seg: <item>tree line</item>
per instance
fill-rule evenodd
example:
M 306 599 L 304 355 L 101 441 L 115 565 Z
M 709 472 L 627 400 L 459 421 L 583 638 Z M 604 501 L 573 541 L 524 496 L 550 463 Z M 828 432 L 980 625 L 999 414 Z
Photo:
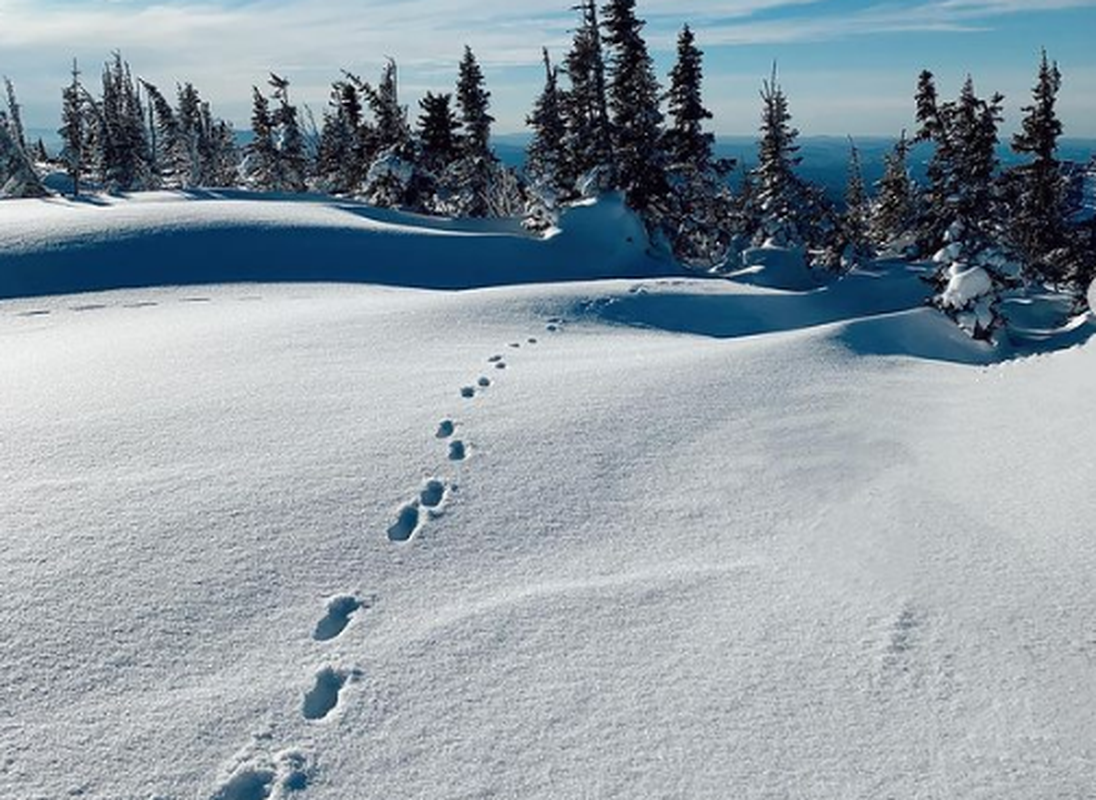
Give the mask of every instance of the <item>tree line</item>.
M 118 53 L 104 65 L 98 97 L 85 86 L 76 65 L 62 95 L 62 149 L 56 160 L 70 175 L 74 194 L 90 182 L 114 192 L 161 188 L 240 186 L 267 192 L 319 192 L 356 197 L 374 204 L 451 217 L 523 216 L 532 230 L 549 229 L 569 201 L 616 191 L 647 223 L 654 246 L 690 267 L 710 268 L 735 262 L 745 248 L 762 245 L 800 250 L 808 267 L 834 275 L 878 256 L 936 260 L 937 303 L 982 337 L 1001 324 L 995 308 L 1003 292 L 1037 284 L 1068 292 L 1081 304 L 1096 267 L 1096 229 L 1080 212 L 1082 166 L 1057 160 L 1062 127 L 1054 109 L 1063 76 L 1044 51 L 1032 95 L 1010 147 L 1028 161 L 1005 171 L 997 161 L 1003 96 L 981 97 L 969 77 L 955 100 L 939 98 L 932 72 L 920 74 L 913 99 L 917 128 L 910 137 L 903 132 L 886 158 L 884 176 L 870 191 L 863 180 L 856 145 L 850 140 L 849 180 L 843 208 L 798 174 L 797 131 L 775 67 L 760 89 L 761 117 L 756 165 L 749 169 L 715 156 L 710 112 L 703 101 L 703 55 L 688 24 L 679 31 L 675 62 L 664 84 L 658 80 L 634 0 L 580 0 L 571 46 L 559 65 L 543 52 L 544 85 L 526 120 L 533 134 L 521 172 L 503 166 L 491 148 L 491 95 L 472 49 L 465 47 L 452 93 L 425 93 L 414 119 L 399 98 L 397 63 L 389 59 L 375 84 L 345 70 L 334 83 L 320 122 L 291 102 L 289 81 L 277 74 L 252 90 L 251 141 L 241 149 L 231 125 L 216 117 L 191 83 L 176 86 L 174 103 L 154 85 L 135 77 Z M 48 158 L 41 143 L 27 143 L 13 86 L 6 80 L 8 111 L 0 128 L 0 175 L 3 194 L 32 196 L 43 192 L 32 163 Z M 922 146 L 928 160 L 927 180 L 923 186 L 911 178 L 910 157 Z M 960 280 L 973 274 L 990 289 L 971 297 Z

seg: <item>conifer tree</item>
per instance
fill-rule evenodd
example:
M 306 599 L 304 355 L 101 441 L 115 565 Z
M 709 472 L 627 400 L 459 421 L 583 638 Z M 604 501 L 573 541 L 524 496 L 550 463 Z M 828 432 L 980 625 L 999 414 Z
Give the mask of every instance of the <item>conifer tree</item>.
M 47 194 L 33 166 L 24 149 L 19 145 L 15 134 L 2 113 L 0 113 L 0 197 L 20 198 L 39 197 Z
M 899 140 L 884 160 L 884 173 L 877 185 L 877 196 L 871 208 L 868 239 L 879 250 L 886 250 L 898 243 L 904 242 L 911 231 L 915 221 L 914 186 L 909 174 L 908 163 L 909 144 L 904 130 Z
M 847 183 L 845 194 L 845 209 L 842 215 L 842 233 L 846 246 L 845 259 L 848 264 L 858 263 L 869 257 L 870 253 L 868 232 L 869 204 L 865 186 L 859 149 L 850 136 L 850 152 Z
M 43 139 L 39 137 L 33 149 L 33 159 L 39 163 L 48 163 L 50 159 L 46 148 Z
M 804 243 L 802 210 L 799 206 L 800 184 L 794 170 L 802 159 L 796 154 L 799 148 L 795 143 L 799 131 L 790 125 L 791 119 L 787 98 L 778 82 L 777 71 L 774 63 L 771 78 L 764 81 L 761 89 L 762 109 L 761 135 L 758 146 L 758 162 L 753 171 L 756 187 L 756 205 L 760 217 L 758 239 L 772 239 L 775 244 L 783 246 Z
M 443 181 L 450 196 L 447 204 L 448 212 L 459 216 L 484 217 L 491 213 L 493 181 L 496 175 L 496 159 L 490 148 L 490 127 L 494 119 L 489 113 L 491 94 L 486 88 L 484 76 L 470 47 L 466 46 L 460 66 L 456 94 L 457 104 L 462 124 L 461 159 L 452 165 Z
M 587 188 L 593 191 L 615 183 L 615 175 L 606 92 L 606 71 L 598 12 L 595 0 L 582 0 L 576 10 L 581 11 L 581 21 L 574 34 L 572 47 L 566 58 L 563 70 L 568 77 L 570 88 L 561 96 L 561 110 L 566 130 L 564 141 L 565 162 L 564 175 L 575 184 L 576 191 L 582 190 L 581 181 L 590 184 Z
M 670 87 L 666 95 L 672 122 L 664 137 L 664 149 L 668 156 L 669 206 L 663 225 L 675 256 L 684 263 L 710 268 L 726 260 L 730 241 L 727 219 L 731 212 L 731 202 L 726 177 L 734 167 L 734 161 L 713 160 L 714 135 L 704 130 L 704 123 L 713 117 L 702 100 L 703 54 L 696 45 L 693 31 L 686 25 L 679 34 L 676 62 L 670 73 Z
M 149 159 L 143 116 L 143 108 L 127 63 L 122 60 L 120 53 L 115 52 L 111 60 L 105 64 L 102 76 L 102 96 L 98 102 L 90 103 L 95 127 L 95 163 L 100 177 L 109 191 L 126 191 L 147 187 L 150 178 Z
M 389 59 L 382 71 L 381 79 L 375 89 L 366 83 L 362 84 L 375 121 L 376 148 L 380 151 L 389 150 L 405 159 L 411 156 L 412 137 L 405 107 L 400 104 L 398 92 L 398 69 L 394 60 Z
M 261 191 L 271 191 L 278 187 L 278 168 L 277 161 L 278 155 L 274 137 L 274 126 L 268 100 L 257 86 L 253 86 L 253 105 L 251 117 L 252 140 L 245 148 L 246 159 L 245 169 L 250 185 Z
M 65 166 L 72 184 L 73 197 L 78 197 L 85 168 L 85 92 L 81 83 L 77 60 L 72 62 L 71 81 L 62 91 L 62 126 L 58 132 L 62 141 L 61 161 Z
M 558 83 L 558 69 L 552 65 L 547 48 L 543 48 L 543 59 L 545 74 L 545 85 L 526 121 L 533 131 L 533 137 L 527 149 L 526 170 L 540 195 L 550 195 L 549 202 L 564 198 L 573 190 L 574 176 L 569 173 L 565 148 L 566 130 L 563 114 L 561 93 Z
M 1066 225 L 1066 183 L 1057 156 L 1058 140 L 1064 130 L 1055 110 L 1057 96 L 1061 86 L 1061 75 L 1056 63 L 1049 63 L 1045 49 L 1042 53 L 1037 82 L 1032 93 L 1033 103 L 1023 108 L 1022 131 L 1013 136 L 1011 147 L 1016 153 L 1031 156 L 1031 162 L 1011 170 L 1011 177 L 1017 188 L 1012 204 L 1008 229 L 1009 239 L 1023 260 L 1026 278 L 1058 282 L 1065 277 L 1067 254 L 1063 252 L 1067 244 Z
M 611 119 L 613 158 L 616 168 L 615 181 L 617 188 L 624 189 L 629 206 L 645 214 L 649 222 L 657 222 L 665 208 L 668 192 L 666 172 L 666 155 L 662 148 L 662 114 L 659 107 L 660 89 L 642 32 L 645 22 L 636 17 L 634 0 L 609 0 L 603 8 L 602 28 L 609 55 L 606 66 L 606 96 Z
M 421 114 L 418 120 L 419 138 L 423 167 L 435 174 L 440 174 L 461 156 L 461 142 L 457 132 L 462 127 L 451 104 L 452 95 L 428 92 L 420 101 Z
M 363 123 L 363 109 L 358 89 L 352 81 L 346 80 L 333 83 L 328 109 L 325 113 L 317 155 L 316 174 L 322 187 L 327 191 L 338 194 L 352 193 L 358 189 L 364 177 L 365 167 L 361 138 Z
M 298 118 L 297 108 L 290 101 L 288 89 L 290 84 L 288 80 L 272 73 L 269 84 L 274 88 L 273 99 L 278 102 L 278 106 L 271 116 L 276 153 L 277 190 L 302 193 L 306 188 L 305 179 L 307 172 L 307 162 L 304 140 Z
M 28 152 L 28 145 L 22 119 L 22 110 L 17 98 L 13 82 L 6 75 L 3 79 L 5 86 L 7 102 L 9 127 L 15 142 L 24 152 Z

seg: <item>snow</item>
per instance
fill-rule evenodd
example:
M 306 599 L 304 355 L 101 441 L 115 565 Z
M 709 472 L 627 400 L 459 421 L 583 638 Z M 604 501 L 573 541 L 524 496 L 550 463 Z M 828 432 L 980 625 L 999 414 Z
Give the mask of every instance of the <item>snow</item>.
M 971 267 L 958 263 L 953 263 L 947 272 L 949 279 L 947 286 L 940 296 L 941 307 L 959 310 L 965 309 L 978 299 L 993 292 L 993 283 L 987 271 L 979 266 Z
M 1091 318 L 1074 331 L 1070 347 L 1007 360 L 922 303 L 927 289 L 912 270 L 861 271 L 831 287 L 791 290 L 721 281 L 650 278 L 485 286 L 550 267 L 540 248 L 583 249 L 564 232 L 544 242 L 475 226 L 344 211 L 340 204 L 153 198 L 91 206 L 0 207 L 4 293 L 23 295 L 0 303 L 0 543 L 0 797 L 223 800 L 460 797 L 1014 798 L 1087 796 L 1096 782 L 1096 540 L 1092 539 L 1096 369 Z M 322 275 L 332 229 L 357 265 L 356 283 L 197 283 L 217 266 L 238 280 L 245 246 L 267 253 L 266 234 Z M 130 275 L 128 257 L 170 230 L 187 231 L 171 243 L 206 264 L 163 250 L 142 269 L 191 284 L 36 297 L 12 272 L 60 287 L 82 263 L 89 283 Z M 460 292 L 425 290 L 446 269 Z M 395 257 L 414 288 L 398 287 Z
M 452 289 L 508 284 L 665 273 L 667 267 L 648 258 L 642 223 L 613 195 L 563 211 L 557 235 L 542 239 L 525 232 L 517 220 L 441 220 L 317 196 L 304 201 L 295 196 L 273 198 L 236 190 L 219 191 L 153 192 L 118 198 L 98 195 L 77 201 L 62 199 L 5 201 L 0 212 L 0 298 L 130 287 L 234 281 L 351 281 L 415 287 Z

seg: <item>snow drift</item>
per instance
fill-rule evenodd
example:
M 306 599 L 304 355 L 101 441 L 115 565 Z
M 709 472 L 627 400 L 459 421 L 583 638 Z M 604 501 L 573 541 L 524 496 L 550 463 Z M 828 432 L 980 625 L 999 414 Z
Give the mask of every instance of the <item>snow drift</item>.
M 61 199 L 5 201 L 0 210 L 0 297 L 20 297 L 127 287 L 261 281 L 343 281 L 442 289 L 459 289 L 519 283 L 665 274 L 671 267 L 649 259 L 643 226 L 615 194 L 567 209 L 553 235 L 543 239 L 524 232 L 517 221 L 448 220 L 409 214 L 319 196 L 303 202 L 297 195 L 280 200 L 239 191 L 145 193 L 122 198 L 95 196 L 76 201 Z

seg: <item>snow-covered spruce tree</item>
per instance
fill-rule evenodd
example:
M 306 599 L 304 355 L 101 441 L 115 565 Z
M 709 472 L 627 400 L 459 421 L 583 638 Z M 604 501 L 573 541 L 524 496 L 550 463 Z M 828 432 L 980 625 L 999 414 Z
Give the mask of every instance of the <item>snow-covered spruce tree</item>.
M 366 165 L 364 161 L 365 152 L 362 146 L 363 116 L 363 106 L 358 88 L 352 80 L 343 80 L 333 83 L 328 109 L 325 113 L 321 132 L 315 171 L 317 186 L 321 191 L 336 194 L 352 194 L 358 191 L 365 177 Z
M 304 139 L 299 122 L 297 108 L 289 101 L 289 80 L 272 73 L 270 83 L 274 90 L 272 97 L 279 104 L 271 116 L 277 155 L 278 191 L 301 192 L 306 190 L 305 180 L 308 168 Z
M 939 266 L 934 278 L 940 290 L 934 302 L 975 338 L 988 339 L 1005 323 L 998 313 L 1001 290 L 1015 284 L 1019 271 L 997 244 L 1000 238 L 1000 215 L 996 183 L 998 130 L 1003 99 L 998 93 L 988 101 L 976 96 L 972 79 L 968 77 L 957 100 L 932 106 L 918 98 L 918 114 L 922 127 L 918 138 L 931 138 L 936 147 L 930 167 L 930 186 L 926 196 L 922 235 L 923 245 L 938 240 L 942 246 L 932 258 Z
M 18 198 L 41 197 L 47 194 L 25 150 L 19 144 L 10 121 L 4 114 L 0 113 L 0 198 Z
M 500 168 L 490 146 L 490 128 L 494 119 L 489 112 L 491 94 L 486 88 L 484 75 L 470 47 L 466 46 L 460 64 L 456 93 L 457 105 L 462 125 L 461 156 L 442 175 L 437 202 L 439 211 L 455 216 L 466 217 L 488 217 L 494 212 L 493 194 Z
M 108 191 L 119 192 L 148 188 L 151 179 L 150 161 L 143 116 L 143 108 L 128 63 L 123 61 L 120 53 L 115 52 L 111 60 L 105 64 L 102 76 L 102 96 L 98 102 L 89 103 L 95 127 L 95 141 L 94 161 L 99 176 Z
M 1009 171 L 1005 182 L 1016 190 L 1010 193 L 1007 239 L 1022 261 L 1024 281 L 1042 281 L 1058 284 L 1066 278 L 1070 257 L 1067 234 L 1067 184 L 1057 157 L 1058 142 L 1064 130 L 1055 110 L 1057 96 L 1061 86 L 1061 75 L 1056 63 L 1049 62 L 1044 49 L 1039 69 L 1037 81 L 1032 93 L 1033 103 L 1023 108 L 1022 131 L 1013 136 L 1011 145 L 1014 152 L 1031 156 L 1031 161 Z
M 908 161 L 909 144 L 904 130 L 898 141 L 884 159 L 884 174 L 876 186 L 876 196 L 870 207 L 868 231 L 868 240 L 878 252 L 905 255 L 910 254 L 913 244 L 911 238 L 916 220 L 915 186 L 909 174 Z
M 850 136 L 850 151 L 847 182 L 845 193 L 845 208 L 841 215 L 841 226 L 844 245 L 843 261 L 846 268 L 850 268 L 871 258 L 871 252 L 868 229 L 869 225 L 870 207 L 865 185 L 859 149 Z
M 150 146 L 150 159 L 153 171 L 158 178 L 159 184 L 167 188 L 178 188 L 184 186 L 184 179 L 188 172 L 185 164 L 179 164 L 179 158 L 182 150 L 179 129 L 174 110 L 156 86 L 146 81 L 142 82 L 151 107 Z
M 366 99 L 375 122 L 370 137 L 370 158 L 361 194 L 367 202 L 380 206 L 404 208 L 417 211 L 428 209 L 430 189 L 429 182 L 415 162 L 414 144 L 406 107 L 400 104 L 398 90 L 398 67 L 390 58 L 382 71 L 380 82 L 375 88 L 366 82 L 358 80 L 358 87 Z
M 5 86 L 8 114 L 8 121 L 9 129 L 16 143 L 25 153 L 29 152 L 28 144 L 22 119 L 22 108 L 17 98 L 13 82 L 6 75 L 3 79 Z
M 526 215 L 527 226 L 535 230 L 544 230 L 556 221 L 560 202 L 570 196 L 574 185 L 574 178 L 569 169 L 565 143 L 567 132 L 563 114 L 563 96 L 558 83 L 559 71 L 551 62 L 547 48 L 543 48 L 545 85 L 526 121 L 534 134 L 527 149 L 526 172 L 531 185 L 529 206 Z
M 249 186 L 260 191 L 271 191 L 278 188 L 278 153 L 274 138 L 274 127 L 268 100 L 257 86 L 253 86 L 253 104 L 251 117 L 252 141 L 246 145 L 243 172 Z
M 732 205 L 726 178 L 735 162 L 713 159 L 714 135 L 704 129 L 705 122 L 714 116 L 704 105 L 702 94 L 703 70 L 703 52 L 696 46 L 693 31 L 686 24 L 678 36 L 677 60 L 670 73 L 670 87 L 666 95 L 671 123 L 664 135 L 663 148 L 668 158 L 667 176 L 670 190 L 663 227 L 675 256 L 685 265 L 712 268 L 726 261 L 730 244 L 730 234 L 726 222 Z
M 62 91 L 62 126 L 58 132 L 62 142 L 62 149 L 59 157 L 67 172 L 72 184 L 72 197 L 79 197 L 81 184 L 85 169 L 85 92 L 81 83 L 77 61 L 74 59 L 72 64 L 71 81 Z
M 32 160 L 40 164 L 50 163 L 50 157 L 42 138 L 38 138 L 31 152 Z
M 649 226 L 656 227 L 665 213 L 669 191 L 666 171 L 667 157 L 663 147 L 662 114 L 660 110 L 660 89 L 646 43 L 641 35 L 645 22 L 636 17 L 634 0 L 610 0 L 602 8 L 602 24 L 608 55 L 606 63 L 606 95 L 610 116 L 616 188 L 622 189 L 629 205 L 644 216 Z
M 452 105 L 452 95 L 448 93 L 436 94 L 428 91 L 419 103 L 421 111 L 418 121 L 418 137 L 420 152 L 420 162 L 423 167 L 434 175 L 442 174 L 448 167 L 460 158 L 462 151 L 462 143 L 458 132 L 462 126 Z
M 561 109 L 565 125 L 563 178 L 573 184 L 573 195 L 593 195 L 616 182 L 606 92 L 606 70 L 596 0 L 581 0 L 576 10 L 581 12 L 581 21 L 574 34 L 572 46 L 565 60 L 563 69 L 571 87 L 561 95 Z
M 787 98 L 779 84 L 775 63 L 771 78 L 764 81 L 761 91 L 762 117 L 758 147 L 758 162 L 752 173 L 756 188 L 755 202 L 759 216 L 755 242 L 759 244 L 768 241 L 777 246 L 791 246 L 804 243 L 803 226 L 799 180 L 793 169 L 802 161 L 795 141 L 800 132 L 790 125 L 791 119 Z

